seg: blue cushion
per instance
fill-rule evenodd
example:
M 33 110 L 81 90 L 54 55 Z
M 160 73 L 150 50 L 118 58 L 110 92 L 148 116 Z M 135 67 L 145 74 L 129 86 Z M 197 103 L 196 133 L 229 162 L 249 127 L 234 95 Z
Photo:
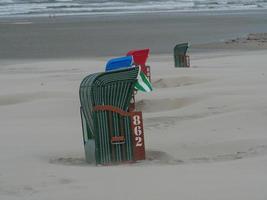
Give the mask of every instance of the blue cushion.
M 127 68 L 131 67 L 133 64 L 133 60 L 132 56 L 124 56 L 126 57 L 121 57 L 112 59 L 107 62 L 105 71 L 109 71 L 116 70 L 120 69 Z

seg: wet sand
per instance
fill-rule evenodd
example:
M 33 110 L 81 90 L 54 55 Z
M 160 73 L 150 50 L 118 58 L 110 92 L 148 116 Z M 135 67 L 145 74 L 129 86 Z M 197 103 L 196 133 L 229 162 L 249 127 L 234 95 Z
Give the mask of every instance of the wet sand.
M 26 18 L 22 19 L 10 18 L 0 19 L 0 38 L 1 42 L 0 51 L 0 61 L 4 59 L 28 59 L 51 58 L 71 58 L 122 55 L 131 49 L 149 47 L 152 54 L 165 54 L 172 53 L 173 46 L 178 43 L 188 41 L 193 45 L 224 40 L 256 32 L 267 32 L 267 12 L 263 11 L 246 11 L 238 12 L 186 13 L 177 14 L 173 13 L 158 14 L 113 16 L 108 16 L 94 17 L 86 16 L 46 18 Z

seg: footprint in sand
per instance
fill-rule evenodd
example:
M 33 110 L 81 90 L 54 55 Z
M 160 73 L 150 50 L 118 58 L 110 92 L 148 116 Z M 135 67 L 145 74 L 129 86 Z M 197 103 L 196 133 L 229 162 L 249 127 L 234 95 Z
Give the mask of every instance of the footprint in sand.
M 200 157 L 188 159 L 187 163 L 188 162 L 195 163 L 212 162 L 216 162 L 229 161 L 234 160 L 241 159 L 258 156 L 265 155 L 267 154 L 267 145 L 261 145 L 253 147 L 250 148 L 246 151 L 235 152 L 227 154 L 221 154 L 210 157 L 209 156 L 205 157 Z
M 199 99 L 193 98 L 177 98 L 171 99 L 165 98 L 167 99 L 151 99 L 141 100 L 137 102 L 136 103 L 136 108 L 137 110 L 141 110 L 144 112 L 150 113 L 151 112 L 160 112 L 165 111 L 178 109 L 186 106 L 189 105 L 198 100 Z
M 166 152 L 154 150 L 146 150 L 146 160 L 140 161 L 134 164 L 133 162 L 132 166 L 141 165 L 176 165 L 198 163 L 206 163 L 219 162 L 230 161 L 252 157 L 260 156 L 265 155 L 267 154 L 267 145 L 257 145 L 259 146 L 252 147 L 248 149 L 245 151 L 235 152 L 227 154 L 220 154 L 213 156 L 190 157 L 182 159 L 177 158 L 172 156 Z M 59 164 L 71 166 L 85 166 L 87 167 L 91 166 L 95 167 L 97 165 L 86 163 L 85 159 L 83 158 L 69 158 L 71 157 L 66 158 L 60 157 L 61 158 L 52 159 L 51 158 L 50 163 L 55 164 Z M 62 184 L 69 184 L 74 181 L 73 180 L 64 178 L 62 178 L 58 180 Z
M 165 152 L 152 150 L 147 150 L 146 153 L 146 160 L 143 162 L 154 164 L 183 164 L 184 162 L 183 160 L 175 159 L 169 155 Z
M 171 77 L 167 78 L 161 78 L 156 80 L 152 82 L 153 87 L 156 88 L 169 88 L 185 86 L 197 84 L 204 83 L 212 80 L 210 79 L 201 78 L 191 77 L 178 77 L 172 78 L 174 77 Z
M 65 184 L 63 185 L 68 184 L 69 184 L 73 182 L 73 180 L 66 178 L 61 178 L 60 180 L 59 178 L 59 183 L 61 184 Z
M 45 92 L 45 91 L 43 92 L 23 93 L 12 94 L 8 95 L 0 95 L 0 106 L 4 106 L 17 104 L 29 102 L 40 99 L 43 99 L 57 97 L 65 97 L 69 95 L 67 93 L 59 92 Z
M 68 165 L 75 166 L 79 166 L 90 165 L 86 163 L 85 158 L 80 158 L 64 157 L 60 157 L 58 158 L 54 158 L 49 160 L 49 163 L 54 164 Z

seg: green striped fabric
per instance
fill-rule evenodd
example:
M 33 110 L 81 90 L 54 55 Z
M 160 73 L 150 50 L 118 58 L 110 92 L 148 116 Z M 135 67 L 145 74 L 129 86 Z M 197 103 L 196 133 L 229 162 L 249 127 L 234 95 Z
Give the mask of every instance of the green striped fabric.
M 117 113 L 109 111 L 93 111 L 94 106 L 108 105 L 113 106 L 127 112 L 131 97 L 133 93 L 135 82 L 136 84 L 139 69 L 136 67 L 117 71 L 92 74 L 84 78 L 80 86 L 80 92 L 81 114 L 83 130 L 83 137 L 85 146 L 91 140 L 95 141 L 95 160 L 97 164 L 106 164 L 133 160 L 130 121 L 130 117 L 122 116 Z M 115 144 L 111 143 L 111 138 L 115 136 L 124 136 L 126 142 L 122 144 Z
M 135 89 L 143 92 L 148 92 L 152 91 L 152 86 L 149 80 L 146 75 L 142 72 L 140 67 L 139 66 L 139 71 L 137 79 L 137 83 L 136 81 L 134 88 L 135 86 Z

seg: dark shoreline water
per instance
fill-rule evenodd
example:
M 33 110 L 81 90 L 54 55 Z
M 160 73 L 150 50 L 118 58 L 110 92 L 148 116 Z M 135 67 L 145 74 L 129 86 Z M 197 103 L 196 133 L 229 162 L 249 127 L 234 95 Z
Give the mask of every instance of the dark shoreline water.
M 254 32 L 267 32 L 267 13 L 263 11 L 240 11 L 238 12 L 220 12 L 198 13 L 168 13 L 137 15 L 110 16 L 92 17 L 85 16 L 46 18 L 41 17 L 35 18 L 6 18 L 0 20 L 0 38 L 1 42 L 0 51 L 0 59 L 69 58 L 89 57 L 100 56 L 122 56 L 130 49 L 150 47 L 152 53 L 172 53 L 173 46 L 177 43 L 188 41 L 192 44 L 198 44 L 218 41 L 248 34 Z

